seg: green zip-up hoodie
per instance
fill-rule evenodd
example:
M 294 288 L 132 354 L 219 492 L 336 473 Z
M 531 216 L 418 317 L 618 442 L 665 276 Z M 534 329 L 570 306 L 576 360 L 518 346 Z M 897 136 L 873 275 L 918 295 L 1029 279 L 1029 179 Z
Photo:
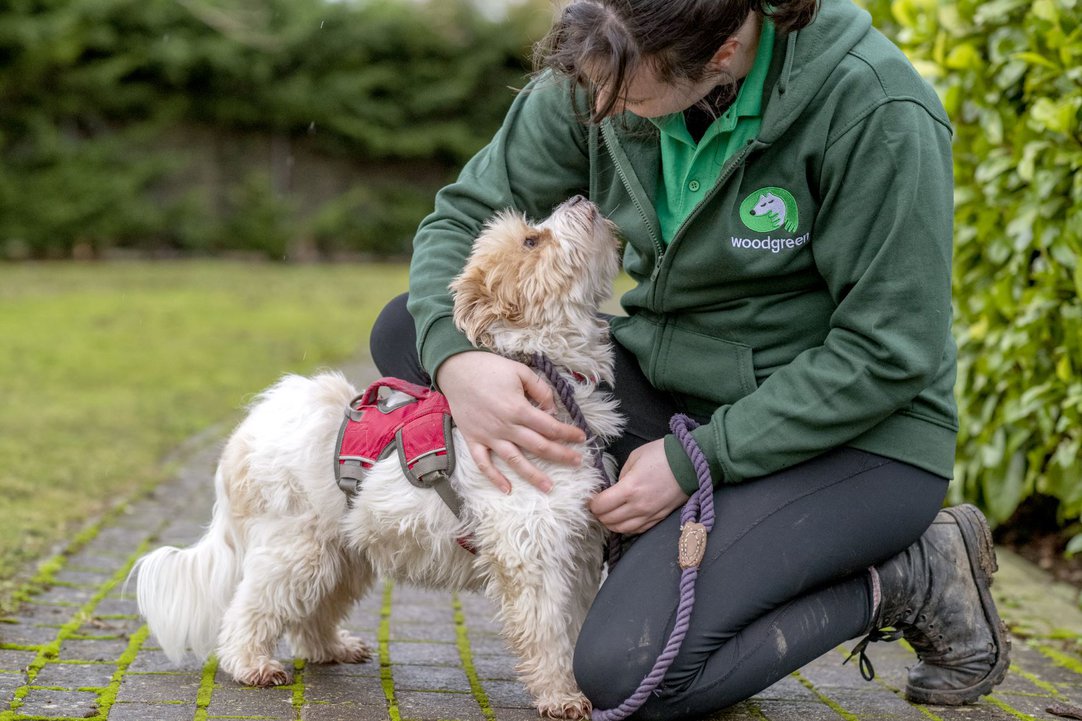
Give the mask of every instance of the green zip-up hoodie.
M 588 127 L 576 121 L 565 84 L 543 76 L 517 97 L 496 137 L 467 164 L 457 181 L 437 194 L 435 211 L 418 228 L 411 271 L 409 308 L 417 323 L 420 360 L 433 375 L 443 359 L 472 347 L 452 325 L 448 283 L 460 270 L 482 225 L 498 208 L 515 207 L 538 219 L 571 194 L 586 193 L 620 228 L 625 244 L 624 268 L 638 285 L 620 299 L 629 316 L 612 321 L 614 338 L 635 354 L 652 385 L 672 393 L 706 423 L 693 432 L 709 460 L 715 482 L 737 482 L 772 473 L 844 444 L 906 462 L 945 477 L 952 475 L 957 423 L 953 389 L 957 356 L 951 336 L 952 173 L 949 122 L 937 97 L 896 47 L 871 27 L 870 16 L 846 0 L 823 0 L 817 20 L 797 33 L 778 34 L 764 92 L 765 107 L 760 134 L 726 162 L 711 191 L 664 246 L 653 203 L 660 177 L 657 130 L 647 121 L 627 115 Z M 695 489 L 695 473 L 672 436 L 665 438 L 666 456 L 682 488 Z

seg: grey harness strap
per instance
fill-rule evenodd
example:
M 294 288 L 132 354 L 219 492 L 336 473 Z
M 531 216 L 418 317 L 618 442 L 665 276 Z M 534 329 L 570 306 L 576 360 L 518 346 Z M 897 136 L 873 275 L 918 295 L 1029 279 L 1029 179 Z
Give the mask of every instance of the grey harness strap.
M 437 455 L 435 451 L 431 451 L 421 456 L 410 459 L 406 458 L 401 428 L 396 434 L 393 446 L 396 450 L 402 470 L 411 484 L 419 488 L 436 490 L 436 492 L 457 518 L 461 519 L 463 502 L 461 497 L 450 484 L 450 476 L 457 463 L 453 442 L 451 442 L 453 421 L 450 416 L 444 416 L 444 437 L 448 439 L 444 455 Z

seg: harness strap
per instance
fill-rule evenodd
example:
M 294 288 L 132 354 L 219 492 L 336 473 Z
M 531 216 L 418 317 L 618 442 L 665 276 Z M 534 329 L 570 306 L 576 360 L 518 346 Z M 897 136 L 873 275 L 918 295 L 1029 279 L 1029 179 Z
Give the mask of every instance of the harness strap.
M 452 420 L 450 415 L 444 414 L 442 418 L 441 431 L 445 442 L 443 447 L 426 451 L 423 455 L 410 458 L 409 444 L 402 438 L 402 428 L 396 435 L 395 444 L 400 464 L 407 479 L 416 487 L 435 490 L 436 492 L 457 518 L 462 519 L 463 500 L 450 484 L 450 477 L 456 464 L 454 445 L 452 441 Z M 430 427 L 434 421 L 431 416 L 424 420 Z
M 449 476 L 439 471 L 438 476 L 431 486 L 458 519 L 462 519 L 462 514 L 463 502 L 461 496 L 454 490 L 449 481 Z M 474 553 L 476 552 L 475 548 L 471 542 L 467 545 L 463 543 L 464 539 L 459 539 L 460 545 Z

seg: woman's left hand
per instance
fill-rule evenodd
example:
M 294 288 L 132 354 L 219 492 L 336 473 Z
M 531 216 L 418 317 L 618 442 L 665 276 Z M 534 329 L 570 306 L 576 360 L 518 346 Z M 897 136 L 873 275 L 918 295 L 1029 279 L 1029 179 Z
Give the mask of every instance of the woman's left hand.
M 618 482 L 595 496 L 590 503 L 590 509 L 603 524 L 612 531 L 624 534 L 636 534 L 644 532 L 663 519 L 687 500 L 688 496 L 678 484 L 669 466 L 662 438 L 641 446 L 633 451 L 622 468 Z

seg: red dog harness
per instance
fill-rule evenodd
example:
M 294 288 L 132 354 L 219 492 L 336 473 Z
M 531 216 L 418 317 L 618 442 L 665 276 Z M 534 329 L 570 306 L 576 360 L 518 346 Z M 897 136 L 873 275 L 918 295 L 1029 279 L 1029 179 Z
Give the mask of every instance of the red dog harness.
M 345 419 L 340 429 L 335 454 L 335 477 L 340 488 L 350 497 L 359 490 L 365 473 L 376 462 L 396 452 L 404 474 L 411 483 L 417 487 L 434 489 L 456 516 L 460 516 L 462 501 L 449 482 L 455 463 L 454 448 L 451 436 L 452 420 L 446 398 L 436 391 L 397 378 L 380 378 L 350 402 Z M 383 389 L 398 391 L 401 395 L 381 394 Z

